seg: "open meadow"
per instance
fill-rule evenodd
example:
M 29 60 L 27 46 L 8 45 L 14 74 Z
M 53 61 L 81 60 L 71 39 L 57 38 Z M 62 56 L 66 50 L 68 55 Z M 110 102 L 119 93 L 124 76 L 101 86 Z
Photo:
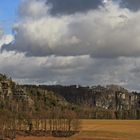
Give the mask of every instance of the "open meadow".
M 61 138 L 43 137 L 23 137 L 17 136 L 16 140 L 140 140 L 140 120 L 81 120 L 81 129 L 80 133 L 68 138 Z

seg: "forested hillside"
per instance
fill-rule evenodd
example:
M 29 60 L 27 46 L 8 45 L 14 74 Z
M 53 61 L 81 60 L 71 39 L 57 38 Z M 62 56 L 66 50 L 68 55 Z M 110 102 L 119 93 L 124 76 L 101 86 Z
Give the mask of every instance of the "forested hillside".
M 80 118 L 95 118 L 100 119 L 98 118 L 105 119 L 139 119 L 140 117 L 140 94 L 135 92 L 130 92 L 122 87 L 115 85 L 109 85 L 105 87 L 101 86 L 84 87 L 80 86 L 73 85 L 69 86 L 63 86 L 59 85 L 51 86 L 40 85 L 39 88 L 42 89 L 46 89 L 49 91 L 53 91 L 54 93 L 59 95 L 66 99 L 66 101 L 75 105 L 78 106 L 78 110 L 76 110 Z
M 19 85 L 14 82 L 9 78 L 5 75 L 0 74 L 0 79 L 0 139 L 9 138 L 14 139 L 16 135 L 16 134 L 29 135 L 44 135 L 65 136 L 69 136 L 73 134 L 78 131 L 78 118 L 76 112 L 74 112 L 72 105 L 69 103 L 62 97 L 56 94 L 51 91 L 48 91 L 44 89 L 39 88 L 36 86 L 32 86 L 27 88 Z

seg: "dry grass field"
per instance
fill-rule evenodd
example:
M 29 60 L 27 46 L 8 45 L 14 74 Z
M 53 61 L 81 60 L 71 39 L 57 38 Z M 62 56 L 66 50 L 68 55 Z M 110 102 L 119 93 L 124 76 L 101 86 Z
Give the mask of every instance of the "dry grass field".
M 81 132 L 78 134 L 69 138 L 62 138 L 42 137 L 17 137 L 17 139 L 15 140 L 140 140 L 140 120 L 82 120 L 81 123 Z

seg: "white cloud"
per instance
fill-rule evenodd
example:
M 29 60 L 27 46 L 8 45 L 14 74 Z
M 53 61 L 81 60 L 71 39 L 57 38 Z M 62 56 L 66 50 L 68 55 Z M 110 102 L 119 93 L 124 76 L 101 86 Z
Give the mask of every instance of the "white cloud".
M 3 45 L 7 45 L 13 41 L 14 41 L 14 39 L 13 35 L 8 34 L 10 35 L 4 35 L 3 31 L 2 30 L 1 28 L 0 30 L 0 51 L 2 46 Z
M 86 13 L 79 13 L 71 15 L 53 16 L 47 11 L 52 8 L 46 4 L 44 0 L 39 1 L 33 0 L 28 1 L 26 0 L 21 5 L 22 20 L 17 24 L 13 31 L 17 32 L 16 37 L 15 45 L 11 48 L 21 51 L 26 52 L 30 55 L 52 55 L 52 54 L 61 56 L 76 55 L 90 55 L 94 57 L 103 57 L 136 56 L 140 56 L 140 46 L 139 48 L 140 40 L 140 27 L 139 29 L 140 22 L 139 17 L 140 19 L 140 11 L 133 12 L 125 8 L 120 8 L 119 4 L 115 3 L 111 1 L 107 2 L 104 6 L 102 6 L 95 10 L 91 10 Z
M 20 5 L 19 8 L 19 15 L 21 19 L 24 18 L 30 18 L 34 19 L 44 17 L 42 16 L 46 16 L 50 9 L 50 6 L 52 5 L 46 6 L 45 2 L 46 4 L 46 0 L 39 0 L 41 1 L 33 0 L 22 0 Z
M 78 56 L 53 56 L 55 55 L 49 56 L 38 57 L 32 56 L 33 57 L 28 57 L 23 53 L 18 53 L 14 51 L 4 51 L 0 53 L 0 72 L 5 73 L 12 77 L 18 82 L 22 83 L 37 84 L 65 84 L 63 85 L 71 84 L 94 85 L 102 84 L 100 85 L 117 84 L 123 86 L 132 90 L 140 90 L 139 85 L 140 79 L 138 78 L 140 74 L 139 67 L 140 69 L 140 58 L 122 57 L 111 59 L 98 59 L 92 58 L 88 55 Z
M 103 6 L 95 10 L 91 10 L 86 13 L 79 13 L 71 15 L 55 16 L 50 15 L 49 10 L 51 10 L 50 6 L 46 5 L 44 0 L 39 1 L 33 0 L 24 0 L 20 7 L 20 20 L 14 27 L 15 32 L 16 30 L 15 40 L 12 45 L 13 51 L 4 51 L 0 53 L 0 72 L 5 73 L 13 77 L 17 81 L 24 83 L 51 84 L 80 84 L 84 85 L 111 84 L 118 84 L 126 87 L 130 89 L 135 89 L 140 90 L 139 85 L 140 79 L 139 81 L 140 55 L 140 46 L 139 48 L 140 40 L 140 11 L 134 12 L 124 8 L 120 8 L 118 4 L 111 2 L 113 1 L 108 2 Z M 4 35 L 0 32 L 0 39 L 2 44 L 9 44 L 14 38 L 10 35 Z
M 4 51 L 0 53 L 0 72 L 5 73 L 11 76 L 15 79 L 21 82 L 22 80 L 22 82 L 27 81 L 25 82 L 31 83 L 30 81 L 32 81 L 32 83 L 62 83 L 64 84 L 64 80 L 67 76 L 70 79 L 65 81 L 66 84 L 70 84 L 69 80 L 72 80 L 70 77 L 74 75 L 73 74 L 78 72 L 83 71 L 87 68 L 91 66 L 93 62 L 91 57 L 87 55 L 83 56 L 68 56 L 62 57 L 56 56 L 38 57 L 25 57 L 27 56 L 23 53 L 18 53 L 14 51 L 8 51 L 10 52 Z M 73 79 L 75 82 L 76 80 L 77 79 Z

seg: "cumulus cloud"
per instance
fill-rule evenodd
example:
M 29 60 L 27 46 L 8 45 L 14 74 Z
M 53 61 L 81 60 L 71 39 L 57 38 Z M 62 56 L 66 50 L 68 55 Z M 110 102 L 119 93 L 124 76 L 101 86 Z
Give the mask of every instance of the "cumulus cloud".
M 5 50 L 6 46 L 3 46 L 3 50 L 0 54 L 0 72 L 8 74 L 20 83 L 41 84 L 70 84 L 93 85 L 102 84 L 100 85 L 113 84 L 121 85 L 130 89 L 140 90 L 138 83 L 140 82 L 139 78 L 140 72 L 140 46 L 139 48 L 140 40 L 140 30 L 139 26 L 140 22 L 140 11 L 136 11 L 134 12 L 126 8 L 122 8 L 119 4 L 110 0 L 105 1 L 97 8 L 84 12 L 73 12 L 70 14 L 66 14 L 52 15 L 51 11 L 54 6 L 44 0 L 23 0 L 20 6 L 19 16 L 19 22 L 14 25 L 14 35 L 15 40 L 13 41 L 13 37 L 9 35 L 5 35 L 0 32 L 1 45 L 8 44 L 12 41 L 14 42 L 12 44 L 7 46 L 9 50 Z
M 14 78 L 17 82 L 21 83 L 32 84 L 60 84 L 67 85 L 71 84 L 92 85 L 96 85 L 100 84 L 103 85 L 112 84 L 117 84 L 123 86 L 132 90 L 140 90 L 138 83 L 140 82 L 139 76 L 140 70 L 139 71 L 140 58 L 134 58 L 128 57 L 130 58 L 123 57 L 111 59 L 97 59 L 93 58 L 88 55 L 78 56 L 53 56 L 55 55 L 49 56 L 38 57 L 32 56 L 33 57 L 28 57 L 23 53 L 19 53 L 14 51 L 6 52 L 8 51 L 4 51 L 0 53 L 0 72 L 5 73 L 10 76 Z
M 46 0 L 39 0 L 41 1 L 33 0 L 28 0 L 30 1 L 26 0 L 22 0 L 22 1 L 19 7 L 19 14 L 20 18 L 27 18 L 25 17 L 30 18 L 40 18 L 44 16 L 46 16 L 47 12 L 49 12 L 50 8 L 49 6 L 46 6 Z
M 25 52 L 29 55 L 35 56 L 37 55 L 39 56 L 52 55 L 52 54 L 60 56 L 77 55 L 90 55 L 93 57 L 105 57 L 134 56 L 140 56 L 140 46 L 139 48 L 140 40 L 140 36 L 139 34 L 140 30 L 139 26 L 140 22 L 139 20 L 140 16 L 140 11 L 136 12 L 133 12 L 128 9 L 124 8 L 120 8 L 119 4 L 115 3 L 111 1 L 104 1 L 104 5 L 96 9 L 91 10 L 85 13 L 76 13 L 72 15 L 66 15 L 52 16 L 49 12 L 50 6 L 46 4 L 44 0 L 39 1 L 34 0 L 26 1 L 21 5 L 22 20 L 16 24 L 14 30 L 16 33 L 15 40 L 15 44 L 11 48 L 21 52 Z
M 92 58 L 89 58 L 91 57 L 87 55 L 83 56 L 74 56 L 76 57 L 71 56 L 63 57 L 57 56 L 39 57 L 25 57 L 27 56 L 23 53 L 18 53 L 14 51 L 6 52 L 8 51 L 4 51 L 0 53 L 0 63 L 1 67 L 0 68 L 0 72 L 5 73 L 13 77 L 14 77 L 14 79 L 20 82 L 33 83 L 44 84 L 42 83 L 51 84 L 55 83 L 62 84 L 70 84 L 72 81 L 76 83 L 81 81 L 77 80 L 80 78 L 81 78 L 80 73 L 82 73 L 89 67 L 93 64 Z M 76 78 L 76 79 L 72 76 L 77 76 L 75 75 L 79 73 L 79 78 Z
M 10 35 L 6 35 L 4 34 L 2 29 L 0 29 L 0 49 L 1 51 L 1 47 L 4 45 L 7 45 L 13 41 L 14 41 L 14 39 L 13 35 L 8 34 Z

